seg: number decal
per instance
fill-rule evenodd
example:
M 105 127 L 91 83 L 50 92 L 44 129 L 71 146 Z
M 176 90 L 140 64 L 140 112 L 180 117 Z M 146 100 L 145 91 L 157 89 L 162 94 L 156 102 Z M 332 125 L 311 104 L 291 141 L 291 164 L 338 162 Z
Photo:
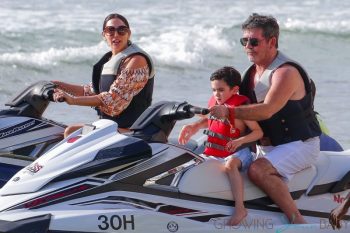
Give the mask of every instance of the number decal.
M 100 230 L 107 230 L 109 227 L 108 221 L 108 217 L 104 215 L 100 215 L 98 218 L 98 220 L 101 220 L 101 223 L 105 225 L 103 225 L 99 224 L 98 226 Z
M 111 230 L 117 231 L 121 229 L 126 230 L 135 230 L 135 226 L 134 215 L 126 216 L 128 215 L 120 215 L 122 216 L 116 215 L 109 216 L 103 215 L 99 215 L 98 218 L 100 224 L 98 224 L 98 228 L 101 230 Z

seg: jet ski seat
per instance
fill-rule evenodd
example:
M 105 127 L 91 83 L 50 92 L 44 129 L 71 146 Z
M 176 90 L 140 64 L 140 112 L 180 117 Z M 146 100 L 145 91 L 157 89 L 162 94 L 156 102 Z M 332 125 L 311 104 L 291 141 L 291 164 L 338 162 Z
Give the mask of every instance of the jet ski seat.
M 224 170 L 224 165 L 219 161 L 211 159 L 207 159 L 206 161 L 186 171 L 181 178 L 178 184 L 178 188 L 181 193 L 185 193 L 193 195 L 229 200 L 233 200 L 229 180 Z M 288 184 L 290 192 L 306 190 L 317 173 L 316 168 L 313 166 L 298 172 Z M 246 172 L 243 172 L 244 192 L 245 200 L 251 200 L 267 196 L 263 192 L 248 179 Z

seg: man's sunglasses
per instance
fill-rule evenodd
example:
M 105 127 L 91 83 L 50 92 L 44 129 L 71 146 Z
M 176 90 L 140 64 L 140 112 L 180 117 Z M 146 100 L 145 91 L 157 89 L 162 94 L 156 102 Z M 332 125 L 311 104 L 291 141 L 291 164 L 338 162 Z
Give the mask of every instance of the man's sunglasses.
M 129 31 L 129 28 L 126 26 L 120 26 L 116 27 L 110 26 L 106 26 L 104 29 L 104 33 L 109 36 L 114 35 L 117 31 L 118 35 L 122 36 L 126 35 Z
M 240 41 L 241 45 L 245 47 L 245 45 L 246 47 L 248 43 L 253 47 L 255 47 L 259 45 L 259 42 L 262 41 L 256 38 L 251 38 L 243 37 L 245 38 L 240 38 Z

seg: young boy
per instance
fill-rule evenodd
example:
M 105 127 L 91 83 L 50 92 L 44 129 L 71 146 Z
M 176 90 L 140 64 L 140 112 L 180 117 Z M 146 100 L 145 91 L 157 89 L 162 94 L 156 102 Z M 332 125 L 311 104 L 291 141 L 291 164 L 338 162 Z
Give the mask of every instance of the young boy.
M 235 211 L 227 225 L 238 225 L 248 213 L 244 206 L 243 189 L 243 181 L 238 169 L 246 169 L 252 160 L 252 155 L 248 147 L 238 151 L 236 149 L 246 143 L 253 142 L 261 138 L 263 133 L 257 122 L 235 119 L 218 119 L 212 116 L 208 118 L 203 118 L 196 122 L 184 126 L 180 132 L 178 140 L 180 144 L 186 144 L 191 137 L 203 128 L 209 128 L 203 132 L 208 135 L 208 140 L 205 145 L 204 154 L 216 158 L 225 162 L 225 169 L 228 175 L 230 181 L 232 193 L 235 201 Z M 210 78 L 213 95 L 210 99 L 208 104 L 210 108 L 214 105 L 223 105 L 236 106 L 248 103 L 249 99 L 244 96 L 238 95 L 239 87 L 241 80 L 241 76 L 238 71 L 231 67 L 223 67 L 213 73 Z M 247 126 L 250 130 L 249 134 L 245 134 Z

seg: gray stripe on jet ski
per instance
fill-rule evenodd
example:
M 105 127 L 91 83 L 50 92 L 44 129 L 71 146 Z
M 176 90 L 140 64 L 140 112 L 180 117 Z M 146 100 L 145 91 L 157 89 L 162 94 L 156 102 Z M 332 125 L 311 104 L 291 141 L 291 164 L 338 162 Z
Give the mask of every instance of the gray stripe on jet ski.
M 324 194 L 325 193 L 335 193 L 342 192 L 346 190 L 350 189 L 350 185 L 349 187 L 350 181 L 350 171 L 349 171 L 339 180 L 335 182 L 328 183 L 320 185 L 315 185 L 307 194 L 308 196 Z
M 86 202 L 76 203 L 72 205 L 83 205 L 106 204 L 118 204 L 122 203 L 125 204 L 129 204 L 133 206 L 137 206 L 138 208 L 142 208 L 155 211 L 174 215 L 182 213 L 186 211 L 187 214 L 192 214 L 194 215 L 202 212 L 199 210 L 189 209 L 183 210 L 184 208 L 180 206 L 168 205 L 164 203 L 152 202 L 134 198 L 130 198 L 122 196 L 108 196 L 108 197 L 95 200 L 91 200 Z M 251 201 L 245 202 L 246 209 L 250 209 L 266 211 L 282 213 L 279 207 L 270 206 L 258 204 Z M 226 217 L 230 215 L 217 214 L 213 215 L 212 214 L 208 215 L 204 214 L 200 216 L 187 216 L 186 218 L 202 222 L 207 222 L 211 219 L 221 217 Z M 329 213 L 323 212 L 306 210 L 300 209 L 301 214 L 304 216 L 327 218 L 329 217 Z M 221 199 L 208 198 L 205 203 L 215 204 L 229 206 L 234 206 L 234 201 L 224 201 L 224 204 Z M 202 197 L 196 197 L 190 201 L 196 201 L 203 202 Z M 350 220 L 350 215 L 344 216 L 344 220 Z M 182 196 L 182 200 L 189 200 Z M 210 199 L 210 203 L 208 199 Z
M 24 233 L 33 232 L 44 233 L 48 232 L 49 224 L 50 224 L 51 216 L 50 214 L 45 214 L 47 215 L 40 216 L 19 220 L 14 222 L 10 221 L 0 220 L 0 232 L 3 233 Z
M 234 201 L 225 200 L 205 197 L 200 197 L 192 195 L 155 189 L 151 188 L 137 186 L 133 185 L 123 184 L 114 184 L 114 190 L 127 191 L 155 195 L 185 200 L 201 202 L 202 203 L 214 204 L 228 206 L 234 206 Z M 262 204 L 267 197 L 262 197 L 264 198 L 260 198 L 253 200 L 245 201 L 245 205 L 247 209 L 261 210 L 273 212 L 282 212 L 279 207 L 269 206 L 266 203 Z M 305 216 L 315 217 L 328 218 L 329 217 L 329 213 L 315 211 L 303 210 L 301 208 L 300 213 Z M 204 219 L 209 219 L 214 218 L 210 215 L 200 216 L 202 217 L 197 220 L 194 216 L 194 220 L 200 221 L 204 221 Z M 344 216 L 344 220 L 350 220 L 350 216 Z M 301 191 L 296 191 L 301 193 L 305 193 L 305 190 L 299 190 Z M 138 204 L 144 201 L 139 199 L 138 199 Z M 95 192 L 91 189 L 85 192 Z M 113 191 L 111 190 L 104 190 L 104 192 Z M 102 188 L 100 187 L 95 189 Z M 296 196 L 300 196 L 299 194 Z
M 192 195 L 180 193 L 175 190 L 173 191 L 168 191 L 128 184 L 119 183 L 115 182 L 112 182 L 107 184 L 78 193 L 71 196 L 54 201 L 46 204 L 40 205 L 40 207 L 36 207 L 36 209 L 50 205 L 70 200 L 102 193 L 104 192 L 117 191 L 125 191 L 148 194 L 179 199 L 198 202 L 204 203 L 221 205 L 228 206 L 234 206 L 234 201 L 225 200 L 213 198 L 204 197 L 200 197 Z M 261 210 L 273 212 L 283 212 L 277 207 L 269 206 L 265 204 L 260 204 L 264 202 L 260 200 L 266 197 L 248 201 L 245 202 L 245 204 L 247 209 Z M 115 199 L 126 198 L 130 202 L 137 202 L 140 207 L 142 203 L 147 204 L 144 209 L 149 209 L 150 206 L 155 206 L 158 204 L 147 201 L 141 199 L 129 198 L 121 196 L 110 196 L 109 198 Z M 301 208 L 300 213 L 305 216 L 327 218 L 329 217 L 329 213 L 315 211 L 303 210 Z M 203 215 L 201 216 L 192 217 L 188 216 L 188 218 L 198 221 L 208 221 L 216 216 L 212 215 Z M 350 215 L 344 216 L 344 220 L 350 220 Z M 95 201 L 99 202 L 101 199 L 100 198 L 95 200 L 90 200 L 91 204 Z M 75 203 L 76 205 L 83 204 L 81 203 Z M 175 208 L 184 208 L 179 206 Z M 298 191 L 301 192 L 306 192 L 304 191 Z

